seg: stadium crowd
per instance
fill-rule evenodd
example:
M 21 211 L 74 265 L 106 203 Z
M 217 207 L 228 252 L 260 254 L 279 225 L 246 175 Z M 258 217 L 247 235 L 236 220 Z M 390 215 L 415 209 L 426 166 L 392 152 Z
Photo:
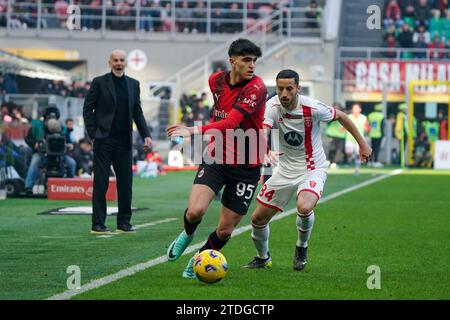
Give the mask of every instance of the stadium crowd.
M 54 80 L 53 81 L 47 80 L 43 80 L 41 85 L 38 91 L 39 94 L 51 94 L 58 95 L 64 97 L 73 97 L 84 98 L 90 87 L 90 82 L 78 81 L 73 81 L 71 84 L 67 85 L 62 81 L 58 81 Z
M 189 93 L 190 94 L 185 93 L 181 95 L 180 101 L 180 105 L 181 109 L 182 117 L 181 121 L 188 126 L 193 126 L 195 121 L 200 121 L 204 124 L 208 124 L 212 116 L 212 109 L 209 103 L 206 93 L 201 93 L 200 97 L 196 91 L 193 91 Z
M 408 59 L 413 58 L 425 59 L 425 58 L 437 60 L 444 59 L 450 59 L 450 52 L 446 53 L 442 49 L 450 49 L 450 2 L 447 0 L 386 0 L 384 7 L 384 28 L 383 39 L 385 47 L 392 49 L 385 53 L 387 57 L 396 57 L 395 48 L 418 49 L 424 50 L 402 52 L 402 58 Z
M 31 93 L 27 82 L 20 82 L 17 75 L 9 73 L 4 74 L 0 73 L 0 95 L 11 94 L 17 94 L 26 93 L 56 95 L 63 97 L 73 97 L 84 98 L 90 87 L 90 82 L 80 81 L 74 81 L 68 85 L 63 81 L 42 79 L 38 79 L 39 83 L 36 90 L 31 89 Z
M 137 26 L 135 19 L 137 12 L 137 5 L 139 1 L 139 30 L 151 32 L 170 32 L 173 26 L 172 21 L 175 17 L 175 32 L 205 33 L 207 29 L 207 2 L 199 0 L 177 0 L 174 10 L 172 10 L 172 1 L 152 0 L 111 0 L 106 2 L 106 28 L 110 30 L 120 30 L 135 31 Z M 264 19 L 275 10 L 295 6 L 295 0 L 267 1 L 261 1 L 247 0 L 247 6 L 244 11 L 243 1 L 212 1 L 211 6 L 211 33 L 233 33 L 242 31 L 242 19 L 247 12 L 247 27 L 254 25 L 259 19 Z M 103 5 L 102 0 L 60 0 L 54 1 L 42 0 L 41 28 L 45 29 L 66 28 L 67 10 L 70 4 L 79 5 L 81 10 L 82 17 L 81 22 L 81 29 L 85 31 L 100 29 L 102 24 L 102 17 Z M 38 19 L 38 5 L 36 0 L 12 0 L 11 13 L 9 21 L 9 28 L 22 29 L 37 28 Z M 304 14 L 309 20 L 308 27 L 318 27 L 317 21 L 320 17 L 321 6 L 317 0 L 311 0 L 308 6 L 308 11 Z M 8 5 L 6 0 L 0 0 L 0 27 L 5 27 L 7 23 L 7 17 Z

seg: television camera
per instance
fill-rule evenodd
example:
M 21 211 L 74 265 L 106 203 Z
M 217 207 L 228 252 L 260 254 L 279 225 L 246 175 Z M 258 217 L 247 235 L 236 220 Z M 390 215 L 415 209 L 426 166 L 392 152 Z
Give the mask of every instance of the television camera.
M 38 142 L 38 149 L 41 155 L 42 161 L 40 167 L 40 173 L 33 188 L 33 194 L 46 194 L 47 186 L 47 178 L 52 177 L 64 177 L 66 174 L 65 160 L 66 148 L 66 140 L 62 130 L 62 124 L 59 119 L 60 113 L 56 107 L 49 107 L 45 110 L 44 117 L 44 130 L 45 132 L 44 139 Z

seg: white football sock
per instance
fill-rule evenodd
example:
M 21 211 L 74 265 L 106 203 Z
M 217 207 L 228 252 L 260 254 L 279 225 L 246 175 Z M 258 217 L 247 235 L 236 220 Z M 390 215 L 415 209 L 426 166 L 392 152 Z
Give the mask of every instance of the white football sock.
M 255 225 L 252 222 L 252 232 L 251 236 L 253 240 L 255 247 L 256 248 L 258 257 L 263 259 L 267 259 L 268 257 L 268 253 L 269 239 L 270 231 L 269 224 L 267 224 L 263 226 Z
M 301 247 L 306 248 L 308 245 L 308 241 L 310 238 L 313 227 L 314 221 L 314 211 L 311 211 L 310 215 L 306 217 L 300 217 L 297 213 L 296 226 L 297 224 L 298 236 L 297 247 Z
M 358 172 L 359 174 L 359 170 L 361 166 L 361 161 L 359 157 L 359 155 L 356 155 L 354 159 L 355 165 L 355 172 Z

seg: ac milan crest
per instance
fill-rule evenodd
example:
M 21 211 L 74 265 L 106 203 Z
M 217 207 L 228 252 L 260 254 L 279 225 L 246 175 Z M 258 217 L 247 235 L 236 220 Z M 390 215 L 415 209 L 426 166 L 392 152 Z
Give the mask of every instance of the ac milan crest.
M 198 174 L 198 178 L 201 178 L 204 174 L 204 168 L 202 168 Z
M 311 180 L 309 183 L 311 188 L 314 188 L 315 187 L 317 183 L 316 182 Z

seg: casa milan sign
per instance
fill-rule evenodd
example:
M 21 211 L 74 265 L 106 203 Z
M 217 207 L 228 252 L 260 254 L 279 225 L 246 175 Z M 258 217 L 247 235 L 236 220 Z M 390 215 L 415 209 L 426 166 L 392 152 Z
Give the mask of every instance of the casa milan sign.
M 351 60 L 343 62 L 343 88 L 345 92 L 379 92 L 383 91 L 383 83 L 385 83 L 387 92 L 392 93 L 404 93 L 408 84 L 411 80 L 423 80 L 450 81 L 450 62 L 403 61 L 367 60 Z M 421 90 L 441 93 L 446 92 L 448 86 L 438 86 L 428 86 Z

